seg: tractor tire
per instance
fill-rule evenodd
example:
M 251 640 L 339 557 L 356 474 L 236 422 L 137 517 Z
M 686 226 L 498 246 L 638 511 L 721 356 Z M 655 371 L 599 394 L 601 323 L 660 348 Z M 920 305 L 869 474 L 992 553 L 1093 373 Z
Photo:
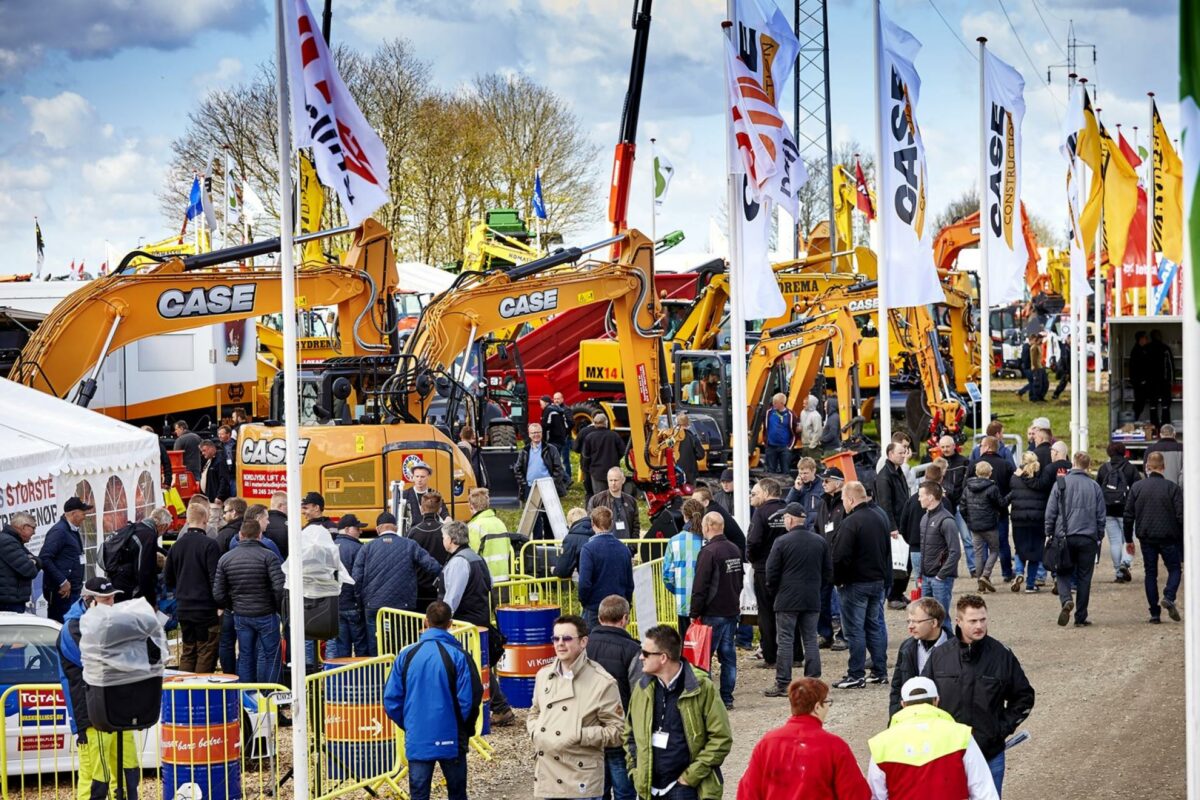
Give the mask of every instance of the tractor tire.
M 515 426 L 508 421 L 499 420 L 491 424 L 488 429 L 488 445 L 492 447 L 498 447 L 515 448 L 517 444 L 517 434 Z
M 599 405 L 588 402 L 571 405 L 568 410 L 568 416 L 571 421 L 572 430 L 574 435 L 577 436 L 585 428 L 592 424 L 592 419 L 595 414 L 604 412 Z

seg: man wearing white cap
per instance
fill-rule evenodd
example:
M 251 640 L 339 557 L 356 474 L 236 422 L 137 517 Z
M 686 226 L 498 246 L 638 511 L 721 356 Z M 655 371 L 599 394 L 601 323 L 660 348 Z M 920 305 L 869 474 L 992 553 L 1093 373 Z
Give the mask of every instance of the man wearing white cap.
M 871 759 L 867 775 L 874 800 L 906 800 L 913 797 L 922 800 L 998 800 L 999 796 L 987 763 L 968 726 L 955 722 L 951 715 L 938 707 L 939 699 L 937 685 L 928 677 L 914 677 L 905 682 L 901 690 L 902 709 L 892 716 L 889 728 L 869 740 Z

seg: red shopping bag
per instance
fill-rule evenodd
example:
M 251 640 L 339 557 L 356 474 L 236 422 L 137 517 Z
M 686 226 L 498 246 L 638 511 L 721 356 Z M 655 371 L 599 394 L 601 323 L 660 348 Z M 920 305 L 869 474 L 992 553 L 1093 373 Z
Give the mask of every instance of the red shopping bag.
M 709 671 L 711 667 L 712 645 L 712 627 L 701 623 L 697 621 L 690 624 L 683 642 L 682 651 L 683 658 L 690 664 L 705 671 Z

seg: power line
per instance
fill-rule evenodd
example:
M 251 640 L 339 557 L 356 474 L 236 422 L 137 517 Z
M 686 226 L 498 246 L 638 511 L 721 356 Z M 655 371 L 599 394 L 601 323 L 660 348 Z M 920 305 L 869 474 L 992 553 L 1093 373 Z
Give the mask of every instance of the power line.
M 1066 52 L 1058 42 L 1050 28 L 1046 22 L 1039 4 L 1037 0 L 1031 0 L 1041 22 L 1051 40 L 1064 56 L 1067 56 Z
M 955 38 L 974 60 L 978 61 L 978 56 L 967 44 L 952 27 L 942 13 L 935 4 L 933 0 L 928 0 L 930 5 L 946 27 Z
M 1040 82 L 1050 95 L 1055 103 L 1062 106 L 1062 102 L 1054 93 L 1046 80 L 1042 78 L 1042 74 L 1032 59 L 1012 21 L 1010 16 L 1002 0 L 997 1 L 1020 48 L 1025 56 L 1028 63 Z M 1061 126 L 1061 119 L 1059 119 L 1057 109 L 1053 109 L 1056 117 L 1059 121 Z

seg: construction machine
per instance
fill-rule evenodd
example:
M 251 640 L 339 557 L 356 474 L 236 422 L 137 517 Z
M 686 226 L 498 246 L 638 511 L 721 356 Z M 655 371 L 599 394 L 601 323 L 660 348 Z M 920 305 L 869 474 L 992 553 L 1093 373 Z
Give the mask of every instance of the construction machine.
M 273 240 L 180 258 L 133 251 L 111 275 L 91 281 L 59 303 L 26 343 L 8 376 L 13 380 L 87 407 L 95 395 L 106 357 L 126 345 L 155 336 L 226 324 L 225 348 L 243 348 L 244 321 L 281 312 L 280 272 L 276 269 L 221 266 L 279 250 L 278 238 Z M 396 269 L 388 231 L 370 219 L 358 231 L 344 265 L 312 264 L 297 270 L 297 305 L 303 314 L 318 306 L 336 306 L 342 352 L 361 355 L 387 352 L 393 347 L 394 315 L 389 297 L 396 287 Z M 254 380 L 214 387 L 173 386 L 175 393 L 161 398 L 164 384 L 179 384 L 194 355 L 184 338 L 163 337 L 159 345 L 140 354 L 145 381 L 161 395 L 153 404 L 130 406 L 124 418 L 132 422 L 158 422 L 164 418 L 207 413 L 219 418 L 221 407 L 234 405 L 254 406 L 257 387 Z M 138 269 L 129 266 L 137 258 L 151 263 Z M 215 348 L 209 358 L 219 358 Z

